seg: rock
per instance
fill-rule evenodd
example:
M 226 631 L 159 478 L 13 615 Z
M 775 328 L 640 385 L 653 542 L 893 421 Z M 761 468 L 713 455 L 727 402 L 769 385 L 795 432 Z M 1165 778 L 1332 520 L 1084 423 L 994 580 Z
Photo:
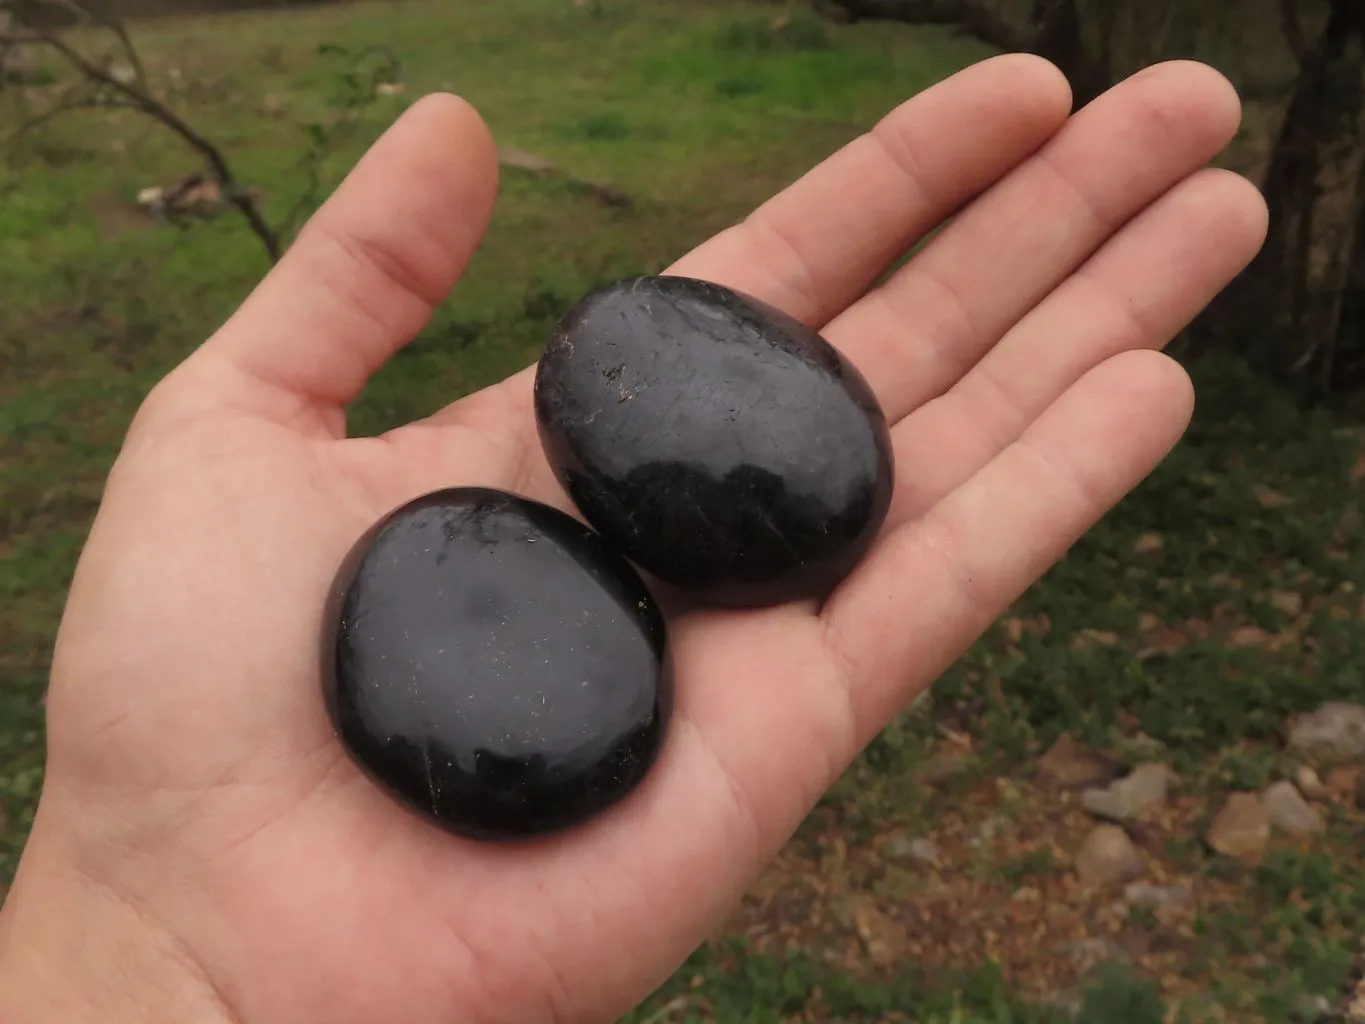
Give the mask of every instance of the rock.
M 1349 803 L 1357 803 L 1358 806 L 1365 807 L 1365 802 L 1359 799 L 1360 791 L 1365 782 L 1365 774 L 1358 767 L 1342 765 L 1332 769 L 1328 774 L 1324 784 L 1330 796 Z
M 1302 1024 L 1318 1024 L 1330 1016 L 1332 1012 L 1332 1001 L 1323 995 L 1303 995 L 1297 999 L 1293 1011 L 1293 1020 Z
M 1272 638 L 1266 631 L 1256 626 L 1243 626 L 1235 629 L 1229 634 L 1228 641 L 1231 646 L 1237 648 L 1264 647 L 1269 645 Z
M 504 492 L 470 486 L 433 492 L 392 511 L 361 536 L 338 570 L 326 615 L 324 687 L 327 709 L 343 747 L 366 774 L 395 799 L 446 830 L 474 838 L 494 839 L 542 833 L 580 823 L 628 794 L 656 761 L 673 704 L 664 620 L 639 574 L 597 535 L 564 511 Z
M 1165 804 L 1174 773 L 1164 765 L 1156 763 L 1145 763 L 1136 767 L 1131 774 L 1114 782 L 1105 789 L 1090 789 L 1083 794 L 1082 801 L 1084 807 L 1092 814 L 1115 821 L 1135 820 L 1145 811 Z
M 1268 810 L 1259 796 L 1253 793 L 1236 793 L 1231 796 L 1210 825 L 1206 838 L 1208 845 L 1217 852 L 1233 858 L 1251 860 L 1259 859 L 1268 844 L 1270 833 L 1270 819 Z
M 882 850 L 883 855 L 890 860 L 909 860 L 928 865 L 936 865 L 940 859 L 938 845 L 928 838 L 911 838 L 901 833 L 894 833 L 886 842 Z
M 1276 591 L 1271 596 L 1271 605 L 1291 618 L 1299 616 L 1302 612 L 1304 605 L 1303 596 L 1299 593 L 1291 591 Z
M 1279 492 L 1264 483 L 1257 483 L 1253 485 L 1253 493 L 1263 508 L 1270 509 L 1282 508 L 1292 504 L 1294 499 Z
M 1105 785 L 1122 775 L 1126 767 L 1120 759 L 1084 746 L 1068 733 L 1063 733 L 1046 753 L 1040 758 L 1037 768 L 1037 778 L 1063 789 L 1077 789 Z
M 1320 833 L 1325 830 L 1324 822 L 1316 810 L 1306 802 L 1294 784 L 1288 781 L 1280 781 L 1270 786 L 1261 796 L 1272 825 L 1289 834 L 1299 836 Z
M 1158 886 L 1142 882 L 1134 882 L 1125 887 L 1124 898 L 1129 905 L 1153 908 L 1186 906 L 1193 900 L 1193 893 L 1187 885 Z
M 1088 886 L 1104 886 L 1121 884 L 1133 881 L 1145 874 L 1146 866 L 1140 853 L 1122 826 L 1103 824 L 1096 827 L 1085 840 L 1075 859 L 1076 871 L 1082 883 Z
M 1294 723 L 1289 736 L 1289 744 L 1292 748 L 1321 757 L 1342 761 L 1365 757 L 1365 706 L 1344 702 L 1328 702 L 1310 714 L 1301 717 Z
M 1313 768 L 1306 765 L 1300 765 L 1296 772 L 1296 785 L 1303 796 L 1310 800 L 1324 800 L 1330 796 L 1330 791 Z
M 857 932 L 865 947 L 872 962 L 879 967 L 889 967 L 904 961 L 908 944 L 908 933 L 904 926 L 881 910 L 872 900 L 865 898 L 859 902 L 855 912 L 855 923 Z
M 614 548 L 648 573 L 704 601 L 736 606 L 768 605 L 824 595 L 850 572 L 870 547 L 890 507 L 894 461 L 887 422 L 871 388 L 856 368 L 815 331 L 767 303 L 708 282 L 676 276 L 643 276 L 619 281 L 593 291 L 563 315 L 538 364 L 534 388 L 534 412 L 545 457 L 580 511 Z

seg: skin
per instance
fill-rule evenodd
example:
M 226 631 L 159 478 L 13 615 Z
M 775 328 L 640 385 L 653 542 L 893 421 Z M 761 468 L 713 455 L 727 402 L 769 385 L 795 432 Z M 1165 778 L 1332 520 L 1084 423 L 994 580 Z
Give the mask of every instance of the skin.
M 371 150 L 236 314 L 151 392 L 132 424 L 80 563 L 57 641 L 49 701 L 49 768 L 35 826 L 0 921 L 0 1017 L 6 1021 L 224 1021 L 311 1024 L 609 1021 L 649 994 L 720 921 L 855 754 L 1171 449 L 1192 415 L 1191 382 L 1160 350 L 1252 257 L 1265 236 L 1265 204 L 1247 180 L 1204 166 L 1236 132 L 1240 105 L 1229 83 L 1204 65 L 1172 62 L 1143 71 L 1071 117 L 1065 79 L 1042 59 L 1013 54 L 983 62 L 909 100 L 864 135 L 671 269 L 748 290 L 824 331 L 871 380 L 892 421 L 899 479 L 887 526 L 866 561 L 821 605 L 681 613 L 672 623 L 678 679 L 677 719 L 657 768 L 631 797 L 581 830 L 526 845 L 492 848 L 448 837 L 402 811 L 359 775 L 333 739 L 319 694 L 317 654 L 322 602 L 337 563 L 359 532 L 399 502 L 453 482 L 498 486 L 568 507 L 537 447 L 528 370 L 385 436 L 346 438 L 343 408 L 456 284 L 489 219 L 498 177 L 494 143 L 476 113 L 459 98 L 434 94 L 411 108 Z M 909 265 L 869 292 L 889 262 L 952 214 L 955 219 Z

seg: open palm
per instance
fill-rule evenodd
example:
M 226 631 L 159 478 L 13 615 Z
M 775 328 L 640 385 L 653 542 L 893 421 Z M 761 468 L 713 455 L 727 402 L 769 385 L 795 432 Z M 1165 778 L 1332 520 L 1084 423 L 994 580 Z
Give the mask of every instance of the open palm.
M 346 438 L 343 407 L 454 285 L 489 219 L 497 180 L 494 145 L 474 111 L 449 95 L 424 98 L 380 140 L 236 315 L 151 393 L 132 426 L 77 573 L 59 639 L 50 696 L 50 766 L 41 808 L 11 902 L 16 923 L 67 873 L 91 881 L 143 928 L 156 961 L 178 965 L 205 1004 L 228 1021 L 310 1023 L 608 1020 L 650 993 L 716 924 L 856 753 L 1172 447 L 1189 421 L 1190 382 L 1159 350 L 1251 257 L 1264 234 L 1264 205 L 1247 181 L 1203 166 L 1235 133 L 1239 115 L 1235 93 L 1210 69 L 1182 62 L 1147 70 L 1068 119 L 1069 93 L 1056 69 L 1017 54 L 984 62 L 919 95 L 746 219 L 670 268 L 754 293 L 822 330 L 872 382 L 892 424 L 898 473 L 890 518 L 867 560 L 821 605 L 685 612 L 670 624 L 678 688 L 674 723 L 658 766 L 630 797 L 582 829 L 524 844 L 488 846 L 447 836 L 395 805 L 345 758 L 323 709 L 318 661 L 323 601 L 338 562 L 360 532 L 395 505 L 453 483 L 498 486 L 570 509 L 538 449 L 529 370 L 380 438 Z M 895 258 L 953 217 L 910 263 L 876 285 Z M 192 1019 L 185 1008 L 160 1015 L 144 1001 L 139 1020 Z

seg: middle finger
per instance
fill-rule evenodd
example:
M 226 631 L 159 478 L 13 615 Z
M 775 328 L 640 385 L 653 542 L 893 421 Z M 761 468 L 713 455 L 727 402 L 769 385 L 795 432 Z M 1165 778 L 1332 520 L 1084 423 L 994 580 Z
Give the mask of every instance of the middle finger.
M 926 401 L 946 391 L 1017 322 L 1132 217 L 1210 159 L 1232 139 L 1241 118 L 1238 96 L 1224 77 L 1204 64 L 1178 60 L 1149 68 L 1118 85 L 1079 112 L 1042 149 L 975 202 L 891 278 L 831 322 L 823 333 L 868 377 L 892 424 Z

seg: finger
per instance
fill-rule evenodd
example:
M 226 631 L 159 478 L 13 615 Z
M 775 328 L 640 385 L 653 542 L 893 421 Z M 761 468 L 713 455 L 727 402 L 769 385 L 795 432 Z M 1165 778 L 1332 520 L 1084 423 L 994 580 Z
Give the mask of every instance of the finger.
M 752 212 L 743 222 L 717 235 L 675 263 L 668 273 L 704 278 L 753 294 L 818 327 L 864 292 L 899 254 L 1035 150 L 1066 121 L 1071 98 L 1065 77 L 1050 63 L 1030 55 L 1010 54 L 972 65 L 905 102 L 872 128 Z
M 988 59 L 959 72 L 901 104 L 864 135 L 847 145 L 753 212 L 745 221 L 721 233 L 672 264 L 667 273 L 703 278 L 752 294 L 817 327 L 862 294 L 902 252 L 1045 142 L 1067 119 L 1071 96 L 1064 76 L 1051 64 L 1034 56 L 1015 54 Z M 436 425 L 516 421 L 530 424 L 534 364 L 496 386 L 452 404 L 429 420 Z M 526 485 L 536 493 L 555 495 L 557 490 L 543 463 L 528 462 Z M 533 425 L 522 433 L 521 442 L 534 442 Z
M 1194 398 L 1189 379 L 1176 363 L 1160 353 L 1134 350 L 1115 357 L 1085 374 L 1013 444 L 921 518 L 892 530 L 828 601 L 823 611 L 828 648 L 843 667 L 856 712 L 855 743 L 862 745 L 912 697 L 960 656 L 976 637 L 1169 452 L 1188 424 Z
M 1121 83 L 1076 114 L 1046 146 L 966 210 L 892 278 L 827 326 L 826 335 L 850 357 L 872 384 L 892 423 L 952 385 L 1020 318 L 1054 288 L 1119 227 L 1181 179 L 1203 165 L 1234 137 L 1240 118 L 1239 98 L 1227 80 L 1207 66 L 1183 60 L 1155 66 Z
M 373 372 L 425 325 L 432 311 L 457 281 L 488 224 L 497 186 L 497 153 L 487 128 L 472 107 L 456 97 L 436 93 L 414 104 L 374 145 L 300 233 L 295 243 L 227 324 L 199 350 L 186 372 L 213 389 L 232 388 L 230 395 L 216 394 L 264 413 L 295 417 L 304 409 L 337 410 L 358 395 Z
M 1249 263 L 1264 240 L 1267 222 L 1266 203 L 1257 189 L 1244 178 L 1222 170 L 1205 170 L 1187 178 L 1137 217 L 1015 327 L 953 389 L 913 411 L 893 429 L 897 476 L 887 523 L 889 529 L 919 515 L 966 480 L 1021 435 L 1022 431 L 1091 368 L 1126 350 L 1162 348 L 1203 310 L 1209 301 Z

